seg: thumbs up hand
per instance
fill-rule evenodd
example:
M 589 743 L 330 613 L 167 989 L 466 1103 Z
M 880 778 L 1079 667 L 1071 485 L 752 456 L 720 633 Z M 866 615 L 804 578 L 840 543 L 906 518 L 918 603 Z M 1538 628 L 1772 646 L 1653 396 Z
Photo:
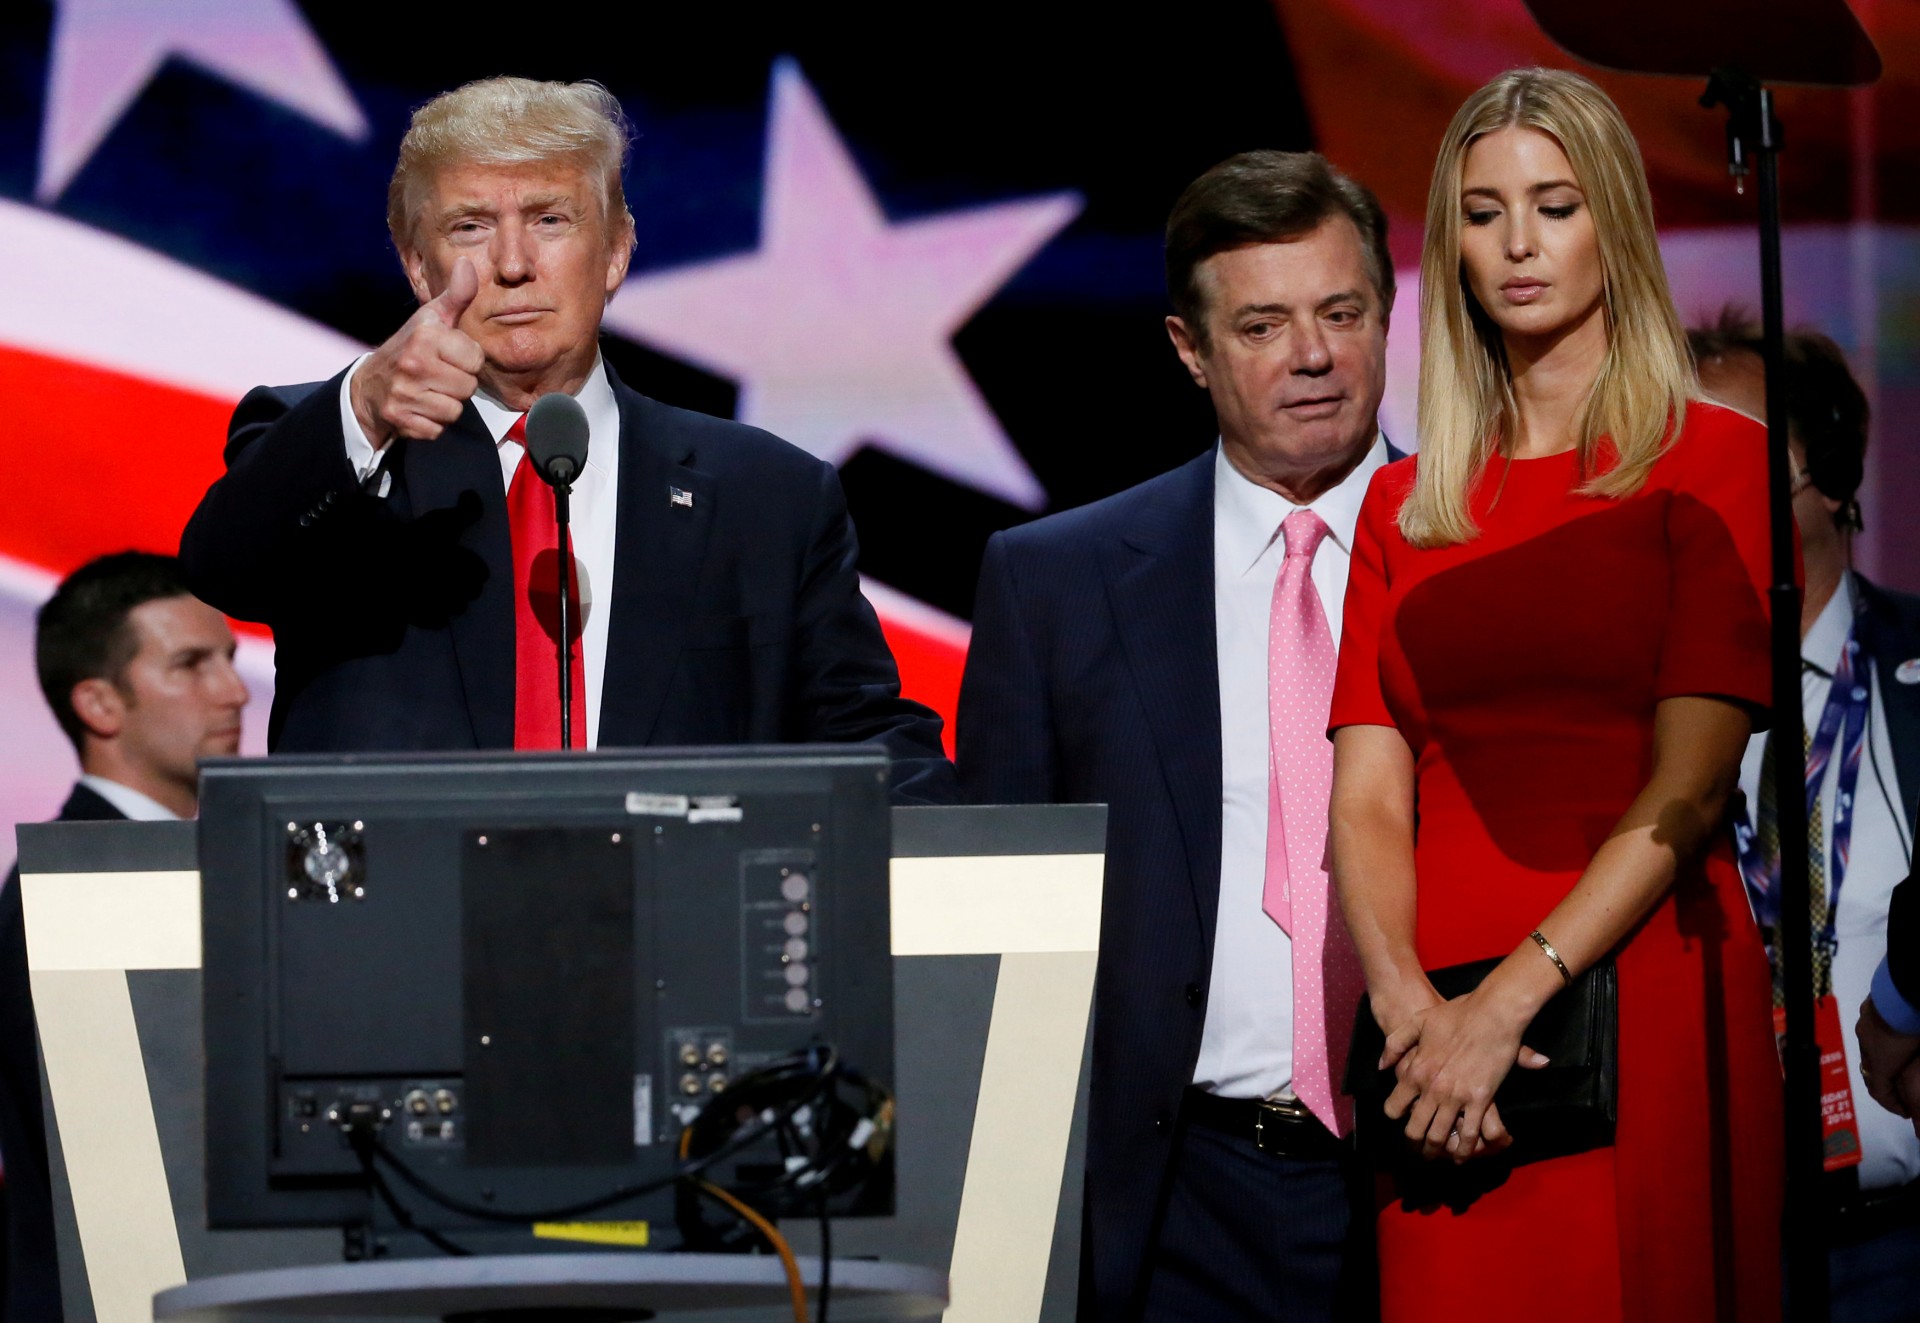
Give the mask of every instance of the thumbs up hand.
M 460 418 L 466 401 L 475 393 L 485 357 L 478 343 L 458 326 L 478 292 L 478 277 L 470 260 L 460 257 L 443 292 L 425 304 L 363 363 L 352 383 L 351 396 L 355 415 L 369 442 L 378 450 L 397 436 L 430 440 Z

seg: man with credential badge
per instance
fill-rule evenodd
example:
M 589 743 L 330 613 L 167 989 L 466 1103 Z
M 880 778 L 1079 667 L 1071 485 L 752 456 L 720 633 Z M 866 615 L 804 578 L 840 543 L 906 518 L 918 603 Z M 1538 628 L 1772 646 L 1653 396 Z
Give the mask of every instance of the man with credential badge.
M 1879 588 L 1850 569 L 1850 537 L 1861 526 L 1856 493 L 1862 478 L 1868 427 L 1867 402 L 1836 346 L 1822 335 L 1790 334 L 1784 364 L 1794 473 L 1793 506 L 1802 542 L 1806 580 L 1801 623 L 1803 710 L 1807 743 L 1806 801 L 1825 1158 L 1833 1210 L 1833 1316 L 1856 1321 L 1912 1317 L 1911 1284 L 1920 1278 L 1920 1143 L 1907 1121 L 1870 1103 L 1868 1065 L 1849 1026 L 1885 953 L 1890 893 L 1911 867 L 1920 768 L 1920 599 Z M 1784 1032 L 1784 994 L 1772 935 L 1779 925 L 1779 850 L 1771 785 L 1770 736 L 1756 736 L 1742 765 L 1741 787 L 1747 805 L 1735 821 L 1743 875 L 1774 964 L 1776 1027 Z M 1765 412 L 1759 331 L 1728 313 L 1716 328 L 1690 335 L 1708 395 L 1755 415 Z

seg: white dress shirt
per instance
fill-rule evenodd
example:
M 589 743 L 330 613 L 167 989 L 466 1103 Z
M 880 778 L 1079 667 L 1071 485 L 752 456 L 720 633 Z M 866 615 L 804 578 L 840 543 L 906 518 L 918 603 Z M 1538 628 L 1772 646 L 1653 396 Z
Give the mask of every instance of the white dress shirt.
M 1377 438 L 1360 464 L 1337 486 L 1303 508 L 1243 476 L 1221 448 L 1216 451 L 1214 512 L 1215 600 L 1222 759 L 1222 828 L 1218 915 L 1201 1047 L 1193 1079 L 1197 1085 L 1231 1097 L 1274 1097 L 1286 1092 L 1292 1078 L 1292 973 L 1290 937 L 1263 912 L 1269 801 L 1268 653 L 1272 597 L 1285 554 L 1282 520 L 1299 509 L 1312 509 L 1330 529 L 1314 554 L 1310 577 L 1325 610 L 1334 643 L 1339 643 L 1353 538 L 1362 501 L 1373 474 L 1388 461 L 1384 440 Z
M 1874 972 L 1886 953 L 1888 909 L 1893 888 L 1907 875 L 1911 850 L 1903 817 L 1894 806 L 1905 801 L 1897 779 L 1877 674 L 1872 690 L 1868 742 L 1856 785 L 1851 848 L 1835 919 L 1836 948 L 1832 973 L 1863 1156 L 1858 1172 L 1861 1187 L 1871 1189 L 1902 1185 L 1920 1177 L 1920 1145 L 1909 1122 L 1871 1101 L 1860 1075 L 1859 1047 L 1852 1027 L 1859 1007 L 1867 997 Z M 1817 728 L 1853 617 L 1856 600 L 1851 575 L 1846 575 L 1802 642 L 1803 715 L 1809 730 Z M 1819 794 L 1823 834 L 1817 847 L 1826 873 L 1831 867 L 1831 833 L 1840 759 L 1835 752 Z M 1750 813 L 1757 813 L 1765 735 L 1754 736 L 1743 758 L 1740 783 Z
M 606 658 L 609 610 L 595 607 L 602 596 L 610 603 L 616 545 L 620 418 L 617 403 L 602 360 L 598 359 L 576 396 L 590 424 L 587 464 L 572 488 L 570 510 L 575 579 L 582 612 L 582 662 L 585 684 L 586 748 L 597 748 Z M 472 399 L 498 450 L 504 491 L 508 489 L 525 450 L 521 443 L 504 439 L 520 414 L 480 391 Z M 342 426 L 349 462 L 364 482 L 380 457 L 361 429 L 352 408 L 350 387 L 364 359 L 363 355 L 343 379 L 340 401 Z M 378 495 L 385 496 L 392 478 L 384 474 Z
M 97 775 L 87 774 L 79 777 L 79 783 L 104 799 L 128 819 L 134 821 L 180 821 L 179 815 L 140 791 Z

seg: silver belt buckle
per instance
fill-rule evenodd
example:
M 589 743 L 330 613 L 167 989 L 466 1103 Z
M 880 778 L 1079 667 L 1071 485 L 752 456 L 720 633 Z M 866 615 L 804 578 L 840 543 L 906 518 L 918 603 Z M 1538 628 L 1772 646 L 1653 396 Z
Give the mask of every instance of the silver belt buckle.
M 1256 1107 L 1256 1149 L 1285 1156 L 1279 1153 L 1281 1122 L 1298 1123 L 1310 1117 L 1310 1111 L 1297 1097 L 1277 1100 L 1259 1100 Z M 1276 1147 L 1269 1149 L 1266 1124 L 1270 1117 L 1276 1121 L 1273 1142 Z

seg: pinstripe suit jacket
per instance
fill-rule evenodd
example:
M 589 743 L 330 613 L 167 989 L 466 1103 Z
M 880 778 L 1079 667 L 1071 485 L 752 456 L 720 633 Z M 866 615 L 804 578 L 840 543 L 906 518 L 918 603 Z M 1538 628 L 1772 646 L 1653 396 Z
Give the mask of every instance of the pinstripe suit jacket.
M 957 722 L 957 767 L 965 798 L 976 803 L 1103 802 L 1109 805 L 1106 873 L 1096 989 L 1081 1301 L 1082 1317 L 1126 1318 L 1137 1308 L 1151 1228 L 1165 1185 L 1175 1116 L 1200 1050 L 1220 885 L 1222 760 L 1214 584 L 1214 454 L 1211 449 L 1180 467 L 1103 501 L 995 535 L 985 551 Z
M 1222 779 L 1213 579 L 1213 455 L 1211 450 L 1180 468 L 1100 502 L 997 534 L 985 551 L 956 730 L 962 791 L 973 803 L 1104 802 L 1110 806 L 1100 960 L 1096 983 L 1086 1209 L 1082 1315 L 1116 1319 L 1131 1309 L 1168 1160 L 1175 1111 L 1198 1054 L 1219 886 Z

